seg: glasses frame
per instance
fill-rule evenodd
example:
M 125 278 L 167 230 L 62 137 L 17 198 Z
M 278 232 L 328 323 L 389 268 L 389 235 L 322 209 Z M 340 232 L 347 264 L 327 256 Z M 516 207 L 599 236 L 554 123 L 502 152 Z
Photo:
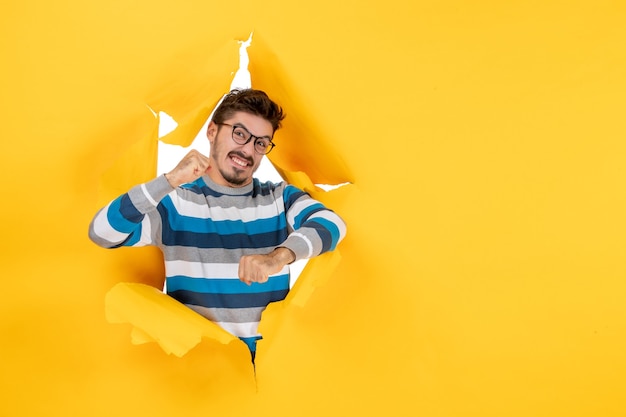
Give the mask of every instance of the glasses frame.
M 223 125 L 227 126 L 232 127 L 231 136 L 232 140 L 237 144 L 242 146 L 247 144 L 254 139 L 253 146 L 255 152 L 261 155 L 266 155 L 270 153 L 276 145 L 273 143 L 272 139 L 269 139 L 269 145 L 265 153 L 259 152 L 256 146 L 256 139 L 267 139 L 267 136 L 256 136 L 249 132 L 243 125 L 237 124 L 233 125 L 228 123 L 215 123 L 218 125 Z M 235 138 L 234 134 L 236 128 L 240 128 L 244 130 L 249 136 L 249 138 L 243 142 L 241 142 Z

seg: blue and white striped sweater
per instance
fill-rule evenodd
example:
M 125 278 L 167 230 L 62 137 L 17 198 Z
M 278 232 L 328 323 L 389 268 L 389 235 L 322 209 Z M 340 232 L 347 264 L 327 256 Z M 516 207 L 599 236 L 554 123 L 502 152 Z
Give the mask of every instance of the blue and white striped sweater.
M 289 291 L 289 267 L 270 277 L 267 283 L 247 285 L 238 279 L 239 258 L 244 255 L 270 253 L 277 245 L 292 249 L 297 259 L 309 258 L 334 249 L 346 234 L 346 226 L 340 217 L 304 192 L 284 183 L 261 183 L 255 179 L 252 184 L 241 188 L 233 188 L 216 185 L 206 175 L 192 183 L 173 189 L 163 175 L 151 181 L 135 187 L 109 204 L 96 215 L 90 226 L 90 238 L 102 247 L 137 246 L 154 245 L 160 247 L 164 255 L 168 294 L 242 339 L 254 351 L 254 341 L 260 337 L 257 331 L 262 312 L 269 303 L 284 299 Z

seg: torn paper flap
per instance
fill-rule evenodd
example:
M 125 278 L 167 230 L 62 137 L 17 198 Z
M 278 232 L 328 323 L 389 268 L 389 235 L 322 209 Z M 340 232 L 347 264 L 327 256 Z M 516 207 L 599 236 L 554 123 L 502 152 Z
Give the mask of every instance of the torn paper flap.
M 223 344 L 228 344 L 237 338 L 176 300 L 152 286 L 136 283 L 119 283 L 106 294 L 105 305 L 106 319 L 111 323 L 128 323 L 133 326 L 132 335 L 132 341 L 136 344 L 151 342 L 157 342 L 166 353 L 181 357 L 198 344 L 203 337 L 212 339 Z

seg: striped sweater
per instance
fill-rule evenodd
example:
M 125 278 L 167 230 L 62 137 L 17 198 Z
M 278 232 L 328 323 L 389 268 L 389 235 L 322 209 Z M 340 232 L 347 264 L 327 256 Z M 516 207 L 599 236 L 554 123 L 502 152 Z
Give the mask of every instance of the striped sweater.
M 285 298 L 289 290 L 289 265 L 262 284 L 254 283 L 250 287 L 238 279 L 238 266 L 242 255 L 267 254 L 279 245 L 293 250 L 297 260 L 309 258 L 334 249 L 346 234 L 346 226 L 340 217 L 304 192 L 283 182 L 276 184 L 270 182 L 262 183 L 256 179 L 249 185 L 241 188 L 233 188 L 217 185 L 206 175 L 193 182 L 174 189 L 162 174 L 152 181 L 136 186 L 107 205 L 96 214 L 89 227 L 89 236 L 94 243 L 106 247 L 158 245 L 164 255 L 167 293 L 171 296 L 244 341 L 254 355 L 261 314 L 268 304 Z

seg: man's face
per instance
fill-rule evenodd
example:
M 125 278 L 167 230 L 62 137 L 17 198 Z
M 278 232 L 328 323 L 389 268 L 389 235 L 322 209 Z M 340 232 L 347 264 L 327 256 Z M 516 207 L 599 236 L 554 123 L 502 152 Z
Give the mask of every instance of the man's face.
M 254 139 L 243 145 L 237 144 L 232 138 L 233 126 L 242 127 L 255 136 L 273 138 L 273 129 L 270 122 L 258 116 L 243 112 L 237 112 L 230 118 L 224 121 L 223 125 L 218 125 L 211 121 L 207 130 L 207 136 L 211 144 L 210 153 L 210 166 L 208 172 L 209 176 L 216 184 L 233 187 L 242 187 L 252 182 L 252 176 L 259 166 L 263 156 L 254 150 Z

